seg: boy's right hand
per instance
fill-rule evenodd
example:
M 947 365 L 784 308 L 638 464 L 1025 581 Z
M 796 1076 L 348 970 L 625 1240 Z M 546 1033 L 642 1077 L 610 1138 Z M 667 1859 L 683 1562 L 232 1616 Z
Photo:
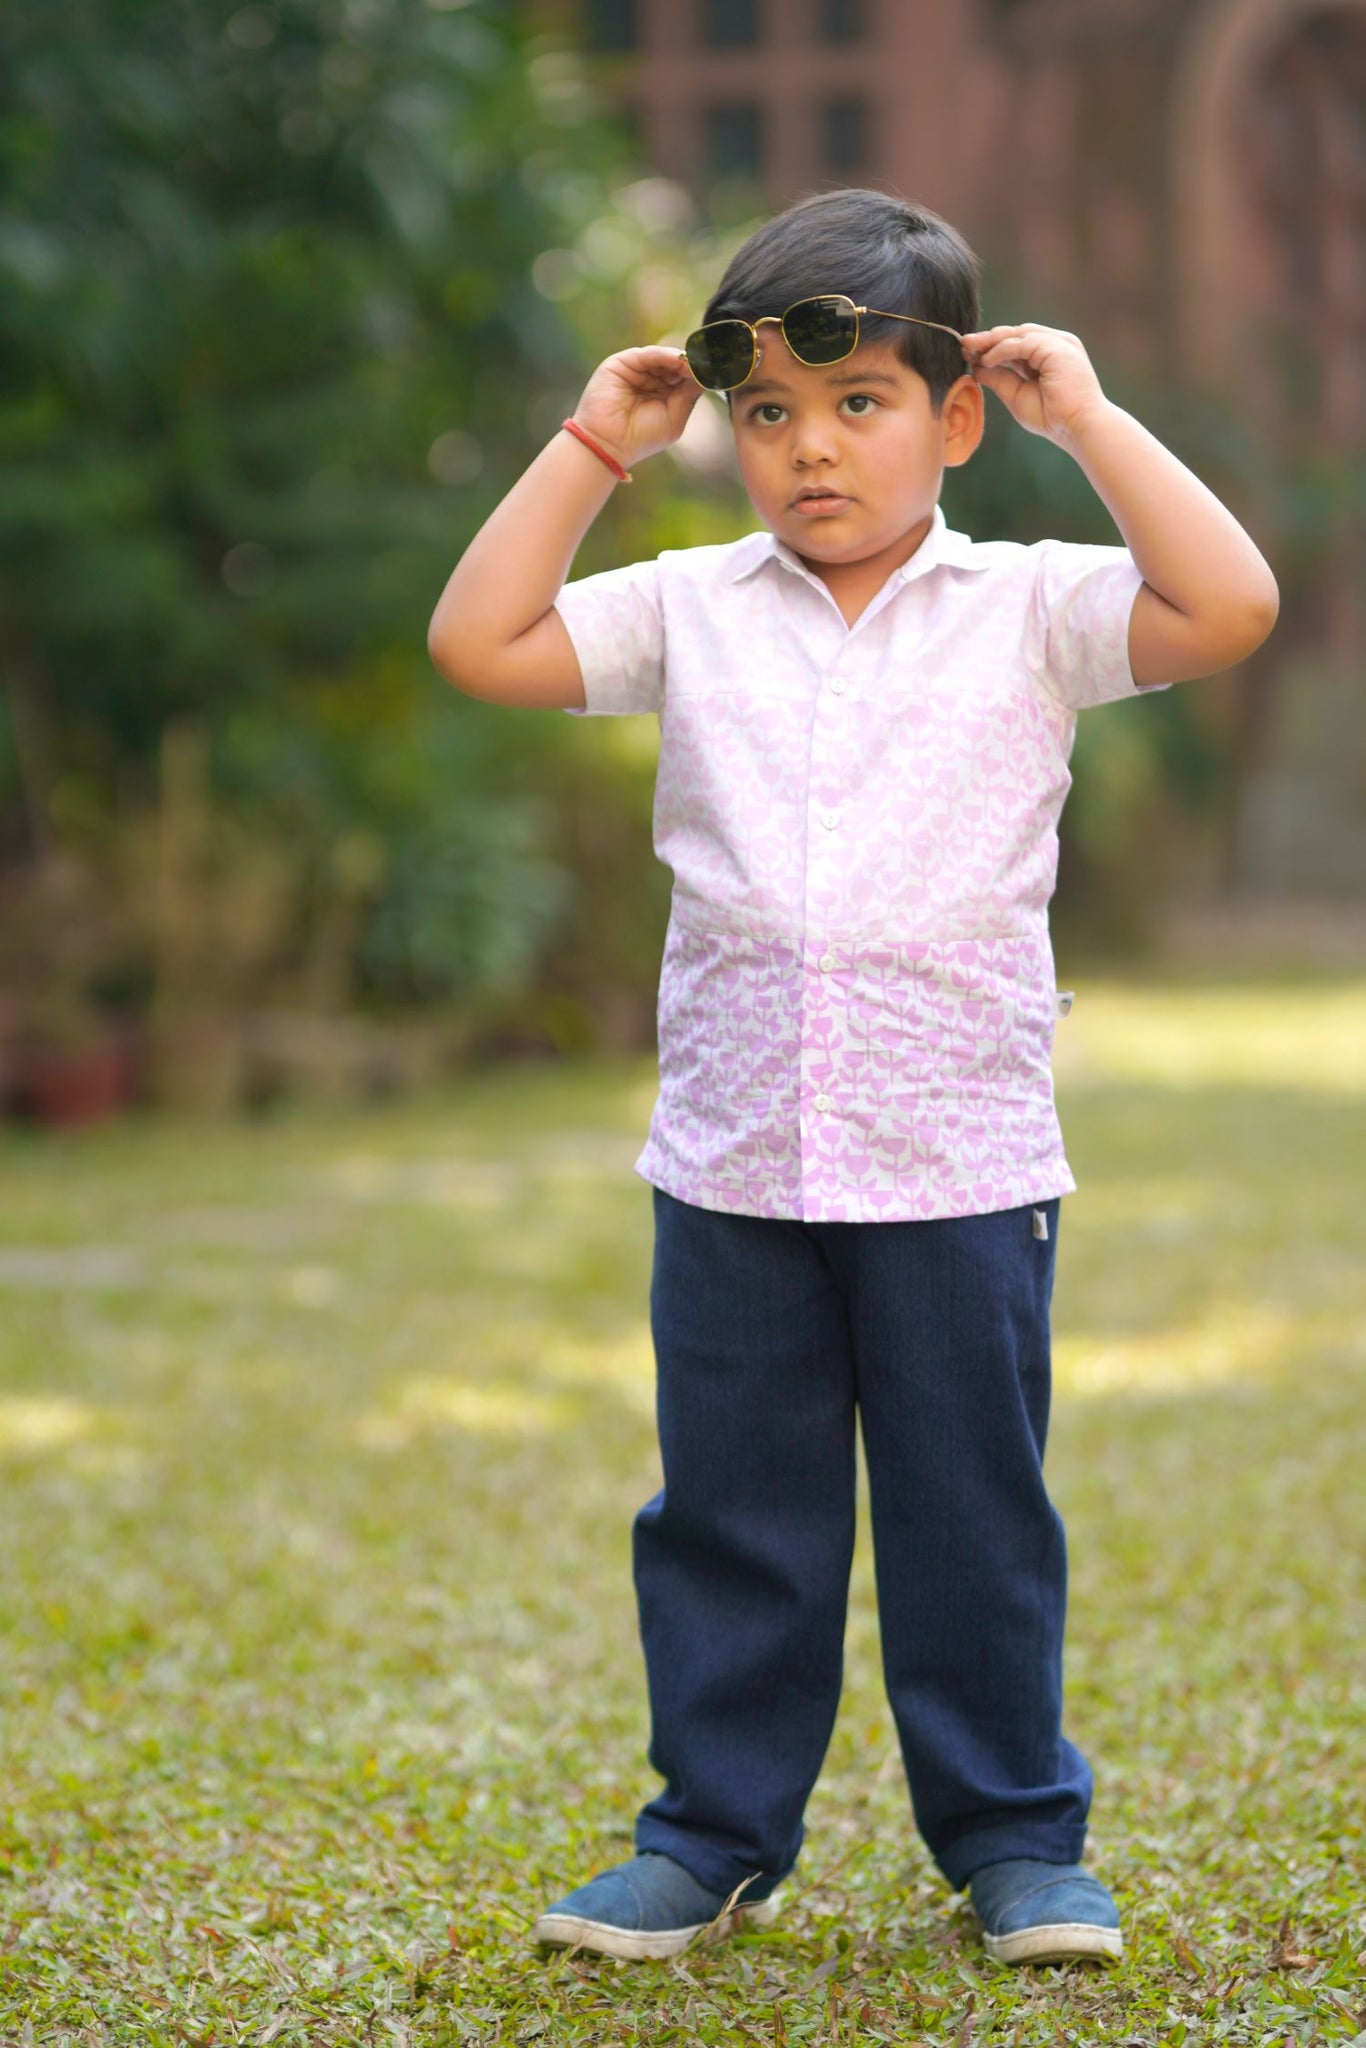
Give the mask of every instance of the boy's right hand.
M 680 350 L 661 344 L 627 349 L 609 357 L 594 371 L 572 415 L 577 423 L 603 443 L 625 467 L 665 449 L 678 441 L 703 388 L 696 382 Z

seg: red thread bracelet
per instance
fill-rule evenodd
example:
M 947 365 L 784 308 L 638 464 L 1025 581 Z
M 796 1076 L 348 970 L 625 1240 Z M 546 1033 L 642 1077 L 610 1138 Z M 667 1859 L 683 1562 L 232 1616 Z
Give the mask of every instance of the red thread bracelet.
M 598 456 L 612 472 L 618 481 L 630 483 L 634 479 L 612 455 L 572 418 L 566 418 L 562 423 L 563 428 L 567 430 Z

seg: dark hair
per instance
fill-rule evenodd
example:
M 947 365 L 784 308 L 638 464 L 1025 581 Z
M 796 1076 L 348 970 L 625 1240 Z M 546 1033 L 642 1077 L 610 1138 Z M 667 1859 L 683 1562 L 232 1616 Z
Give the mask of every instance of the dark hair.
M 796 300 L 826 292 L 843 292 L 859 304 L 935 320 L 966 334 L 979 329 L 979 261 L 956 229 L 929 209 L 872 189 L 846 188 L 809 196 L 763 224 L 735 253 L 705 310 L 704 321 L 733 316 L 753 322 L 761 315 L 778 315 Z M 932 329 L 864 316 L 860 324 L 860 341 L 893 342 L 898 359 L 926 380 L 936 416 L 947 393 L 968 367 L 955 340 Z

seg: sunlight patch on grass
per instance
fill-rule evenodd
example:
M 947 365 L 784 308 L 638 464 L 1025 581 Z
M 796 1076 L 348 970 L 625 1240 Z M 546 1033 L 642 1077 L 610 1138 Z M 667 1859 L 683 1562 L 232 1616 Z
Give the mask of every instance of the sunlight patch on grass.
M 581 1419 L 581 1404 L 572 1399 L 575 1391 L 611 1393 L 638 1417 L 654 1416 L 654 1357 L 648 1324 L 639 1321 L 618 1334 L 588 1337 L 559 1325 L 504 1314 L 485 1328 L 477 1357 L 457 1354 L 448 1377 L 421 1376 L 405 1382 L 394 1401 L 361 1417 L 352 1427 L 354 1440 L 369 1450 L 401 1450 L 423 1436 L 446 1431 L 482 1435 L 537 1436 Z M 528 1370 L 555 1390 L 528 1383 Z M 491 1366 L 499 1377 L 487 1378 Z
M 1217 1209 L 1224 1192 L 1212 1178 L 1190 1174 L 1136 1174 L 1130 1167 L 1112 1180 L 1089 1179 L 1079 1203 L 1069 1204 L 1073 1208 L 1084 1206 L 1089 1224 L 1095 1227 L 1125 1227 L 1131 1230 L 1152 1229 L 1163 1235 L 1191 1234 L 1220 1226 L 1222 1219 Z
M 648 1324 L 642 1321 L 615 1337 L 586 1340 L 573 1335 L 562 1336 L 539 1364 L 544 1376 L 573 1385 L 587 1385 L 611 1389 L 641 1414 L 653 1416 L 655 1399 L 654 1382 L 655 1364 L 652 1339 Z
M 1074 1013 L 1059 1026 L 1054 1045 L 1054 1070 L 1060 1082 L 1126 1081 L 1188 1089 L 1206 1086 L 1260 1087 L 1321 1092 L 1366 1092 L 1366 983 L 1339 986 L 1290 988 L 1133 989 L 1112 985 L 1080 992 Z
M 329 1191 L 355 1202 L 419 1206 L 441 1209 L 500 1209 L 520 1192 L 525 1180 L 524 1168 L 516 1160 L 481 1160 L 465 1158 L 441 1158 L 421 1160 L 386 1159 L 372 1154 L 351 1155 L 333 1164 L 326 1177 Z
M 296 1305 L 307 1308 L 326 1308 L 335 1302 L 341 1291 L 341 1277 L 334 1268 L 316 1264 L 305 1264 L 291 1269 L 286 1284 L 287 1297 Z
M 135 1254 L 119 1246 L 62 1245 L 58 1246 L 13 1246 L 0 1250 L 0 1290 L 16 1290 L 101 1292 L 126 1290 L 143 1285 L 142 1268 Z
M 324 1181 L 329 1193 L 357 1203 L 405 1205 L 442 1210 L 498 1213 L 527 1194 L 532 1177 L 586 1188 L 599 1186 L 604 1172 L 629 1172 L 641 1146 L 637 1136 L 599 1129 L 575 1129 L 541 1134 L 532 1156 L 486 1157 L 452 1153 L 437 1157 L 400 1159 L 371 1153 L 352 1153 L 330 1163 Z
M 392 1405 L 359 1418 L 351 1429 L 352 1439 L 366 1449 L 388 1451 L 404 1449 L 420 1437 L 443 1431 L 492 1436 L 520 1436 L 543 1434 L 574 1419 L 574 1405 L 563 1396 L 548 1396 L 515 1384 L 478 1385 L 437 1379 L 416 1379 L 405 1385 Z
M 120 1478 L 142 1473 L 149 1465 L 148 1453 L 129 1444 L 83 1438 L 74 1442 L 66 1453 L 65 1462 L 68 1469 L 78 1475 L 93 1478 Z
M 61 1448 L 96 1430 L 102 1421 L 101 1412 L 89 1404 L 68 1398 L 12 1398 L 0 1399 L 0 1455 L 22 1455 Z
M 1065 1334 L 1055 1337 L 1054 1363 L 1057 1386 L 1070 1394 L 1094 1398 L 1118 1393 L 1169 1396 L 1236 1382 L 1261 1383 L 1292 1370 L 1307 1357 L 1321 1358 L 1330 1351 L 1366 1356 L 1366 1334 L 1356 1316 L 1344 1313 L 1315 1315 L 1227 1295 L 1209 1300 L 1194 1321 L 1111 1339 L 1098 1346 L 1093 1337 Z

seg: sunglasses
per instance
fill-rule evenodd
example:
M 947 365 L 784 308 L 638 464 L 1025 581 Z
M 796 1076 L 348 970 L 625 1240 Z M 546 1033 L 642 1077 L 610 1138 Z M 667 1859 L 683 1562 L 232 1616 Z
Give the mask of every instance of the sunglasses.
M 857 306 L 846 294 L 825 294 L 795 302 L 780 316 L 763 316 L 755 325 L 735 317 L 704 324 L 686 339 L 684 354 L 694 377 L 705 389 L 721 392 L 741 387 L 753 373 L 759 357 L 757 326 L 769 323 L 778 324 L 786 345 L 796 359 L 809 366 L 825 366 L 842 360 L 854 352 L 859 343 L 860 315 L 901 320 L 949 334 L 962 345 L 963 336 L 950 327 L 929 320 Z

